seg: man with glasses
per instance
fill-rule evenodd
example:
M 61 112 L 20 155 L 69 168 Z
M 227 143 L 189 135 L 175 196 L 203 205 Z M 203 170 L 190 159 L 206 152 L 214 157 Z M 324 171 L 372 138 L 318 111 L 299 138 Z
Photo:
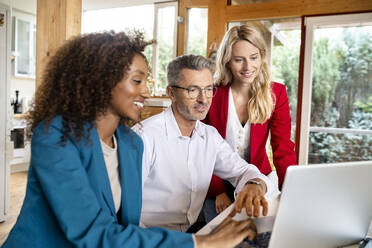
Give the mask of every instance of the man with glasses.
M 216 90 L 213 85 L 212 78 L 212 62 L 201 56 L 185 55 L 176 58 L 168 64 L 168 81 L 167 92 L 173 103 L 168 109 L 161 113 L 145 120 L 134 128 L 143 139 L 144 143 L 142 189 L 143 200 L 140 224 L 146 227 L 159 226 L 180 231 L 186 231 L 197 219 L 206 196 L 213 173 L 231 182 L 236 188 L 238 195 L 234 210 L 240 212 L 245 206 L 248 216 L 258 216 L 262 207 L 262 211 L 265 216 L 268 210 L 268 205 L 264 195 L 272 192 L 274 185 L 253 165 L 249 164 L 230 148 L 214 127 L 206 125 L 199 121 L 205 118 Z

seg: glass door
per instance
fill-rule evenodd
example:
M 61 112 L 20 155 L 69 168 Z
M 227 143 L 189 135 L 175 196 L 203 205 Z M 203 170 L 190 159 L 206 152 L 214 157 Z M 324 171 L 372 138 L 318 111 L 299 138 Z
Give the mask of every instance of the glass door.
M 299 164 L 310 164 L 372 160 L 372 20 L 372 12 L 363 14 L 355 14 L 305 18 L 306 32 L 304 78 L 302 114 Z

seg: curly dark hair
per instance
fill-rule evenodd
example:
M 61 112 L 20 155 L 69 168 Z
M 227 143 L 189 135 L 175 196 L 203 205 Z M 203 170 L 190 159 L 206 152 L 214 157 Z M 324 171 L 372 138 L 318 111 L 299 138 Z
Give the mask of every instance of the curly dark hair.
M 92 128 L 97 116 L 106 112 L 111 103 L 111 92 L 118 82 L 122 80 L 132 63 L 134 56 L 138 54 L 145 58 L 142 53 L 145 47 L 154 41 L 145 41 L 143 33 L 136 31 L 128 33 L 121 32 L 117 33 L 112 31 L 101 33 L 93 33 L 74 37 L 61 46 L 50 59 L 42 76 L 42 80 L 35 94 L 35 99 L 27 118 L 28 120 L 29 137 L 31 137 L 36 127 L 41 121 L 45 122 L 47 128 L 55 116 L 62 116 L 63 127 L 61 141 L 64 144 L 69 133 L 73 131 L 74 135 L 78 141 L 83 137 L 83 128 L 85 123 L 90 123 L 89 130 Z M 121 123 L 128 124 L 129 118 L 123 118 Z

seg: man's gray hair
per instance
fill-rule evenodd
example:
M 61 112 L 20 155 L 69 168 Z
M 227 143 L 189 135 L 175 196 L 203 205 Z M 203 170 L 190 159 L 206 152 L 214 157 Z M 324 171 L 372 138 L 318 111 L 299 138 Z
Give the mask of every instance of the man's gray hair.
M 167 69 L 167 75 L 168 85 L 171 86 L 177 85 L 182 78 L 181 71 L 183 69 L 189 69 L 196 70 L 200 71 L 204 69 L 208 69 L 212 74 L 213 72 L 213 66 L 212 61 L 202 56 L 196 55 L 184 55 L 176 58 L 169 63 Z

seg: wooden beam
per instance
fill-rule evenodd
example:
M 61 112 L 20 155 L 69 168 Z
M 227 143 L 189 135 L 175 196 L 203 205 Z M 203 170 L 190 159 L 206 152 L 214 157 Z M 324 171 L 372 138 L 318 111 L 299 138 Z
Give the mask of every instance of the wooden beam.
M 260 19 L 285 18 L 318 15 L 346 13 L 351 13 L 372 11 L 372 1 L 366 0 L 301 0 L 303 1 L 295 0 L 284 0 L 280 1 L 269 2 L 250 4 L 240 5 L 226 6 L 226 18 L 227 22 Z
M 63 0 L 66 1 L 66 13 L 65 11 L 66 17 L 66 39 L 68 39 L 73 36 L 77 35 L 81 33 L 81 29 L 82 11 L 82 0 Z
M 179 0 L 180 3 L 182 1 L 187 8 L 199 8 L 208 7 L 208 0 Z
M 183 22 L 177 22 L 178 26 L 177 43 L 177 56 L 183 55 L 185 53 L 186 35 L 186 28 L 187 8 L 184 0 L 180 0 L 178 4 L 178 17 L 182 18 Z
M 36 59 L 36 87 L 40 84 L 43 71 L 50 57 L 55 51 L 59 47 L 68 39 L 72 36 L 77 35 L 81 33 L 82 0 L 37 0 L 37 16 Z
M 210 54 L 214 49 L 214 47 L 218 47 L 218 46 L 226 31 L 227 25 L 226 13 L 227 1 L 225 0 L 209 0 L 208 5 L 208 27 L 207 50 L 207 56 L 211 55 Z

